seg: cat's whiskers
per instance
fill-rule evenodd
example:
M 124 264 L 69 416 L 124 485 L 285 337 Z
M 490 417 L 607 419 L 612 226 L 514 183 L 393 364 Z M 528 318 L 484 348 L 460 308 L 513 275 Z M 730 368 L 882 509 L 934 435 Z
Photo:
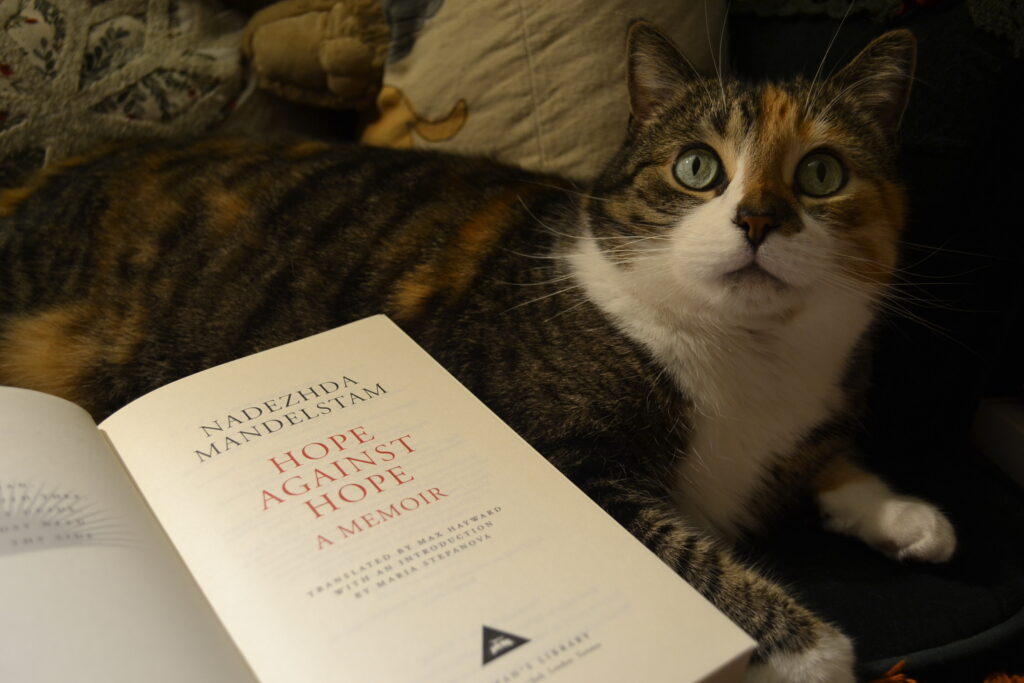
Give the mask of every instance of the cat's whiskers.
M 669 231 L 673 230 L 674 224 L 672 223 L 668 223 L 662 224 L 644 221 L 635 221 L 630 224 L 634 227 L 642 227 L 660 231 L 660 234 L 648 235 L 645 237 L 658 238 L 668 240 L 672 240 L 673 239 Z
M 943 245 L 932 245 L 916 243 L 903 240 L 898 240 L 899 244 L 910 249 L 925 250 L 936 253 L 953 254 L 993 260 L 1007 260 L 1008 257 L 1001 256 L 994 254 L 987 254 L 955 249 L 951 249 Z
M 962 277 L 975 274 L 989 269 L 992 264 L 986 264 L 978 265 L 972 268 L 952 274 L 931 276 L 916 272 L 914 270 L 930 260 L 935 256 L 945 251 L 940 248 L 935 248 L 918 260 L 913 263 L 898 269 L 902 273 L 912 274 L 916 277 L 931 278 L 935 280 L 948 280 L 955 277 Z M 985 257 L 985 255 L 975 254 L 971 254 L 967 252 L 958 252 L 950 250 L 944 253 L 958 253 L 962 255 L 969 255 L 973 257 Z M 998 259 L 1001 257 L 993 256 L 987 258 Z
M 630 239 L 640 239 L 635 236 L 616 235 L 606 236 L 598 236 L 594 235 L 588 230 L 575 233 L 568 232 L 556 229 L 536 215 L 520 196 L 518 200 L 524 209 L 536 223 L 551 235 L 571 240 L 582 240 L 598 242 L 603 241 Z
M 877 294 L 873 294 L 870 286 L 844 273 L 822 273 L 819 278 L 821 282 L 842 291 L 853 294 L 872 298 L 878 311 L 882 313 L 886 313 L 915 323 L 973 353 L 975 351 L 952 335 L 950 330 L 919 315 L 906 306 L 896 291 L 887 287 L 880 290 Z
M 708 98 L 708 99 L 713 101 L 715 99 L 708 84 L 709 79 L 699 71 L 690 59 L 684 54 L 680 52 L 680 56 L 686 65 L 688 66 L 695 76 L 694 82 L 700 84 Z M 599 199 L 607 200 L 607 198 L 596 198 Z
M 570 274 L 547 280 L 526 282 L 515 282 L 504 280 L 491 280 L 496 284 L 514 287 L 545 287 L 562 283 L 572 279 L 574 277 Z
M 661 234 L 652 234 L 648 235 L 619 235 L 609 236 L 601 239 L 616 239 L 630 242 L 657 241 L 662 241 L 671 242 L 673 238 L 669 235 Z M 642 226 L 646 224 L 638 223 L 633 223 L 633 227 L 640 225 Z
M 556 190 L 574 196 L 597 201 L 606 201 L 607 198 L 589 194 L 583 191 L 574 184 L 570 187 L 553 183 L 549 183 L 534 179 L 524 181 L 524 184 L 528 184 L 547 189 Z
M 511 286 L 526 287 L 549 286 L 559 284 L 574 279 L 575 275 L 571 272 L 569 272 L 549 279 L 520 282 L 515 282 L 504 280 L 491 280 L 497 284 Z
M 889 283 L 889 287 L 895 288 L 904 287 L 913 287 L 927 291 L 928 287 L 945 286 L 968 287 L 968 282 L 950 280 L 954 278 L 963 278 L 963 276 L 973 274 L 988 267 L 983 265 L 957 272 L 940 275 L 933 275 L 912 270 L 924 261 L 919 261 L 906 266 L 898 266 L 891 268 L 894 281 Z M 885 269 L 887 265 L 878 260 L 850 254 L 843 254 L 839 256 L 842 260 L 863 262 Z
M 715 97 L 712 94 L 709 84 L 710 79 L 700 72 L 689 58 L 682 51 L 678 54 L 696 77 L 693 81 L 701 86 L 710 101 L 714 101 Z M 707 11 L 707 4 L 705 0 L 705 16 L 706 32 L 708 36 L 709 51 L 712 61 L 715 66 L 719 84 L 722 89 L 722 102 L 723 106 L 727 107 L 722 76 L 715 61 L 715 57 L 711 47 L 710 30 L 707 24 L 708 20 Z M 724 36 L 725 22 L 723 21 L 718 53 L 718 62 L 722 61 L 721 53 L 722 51 L 722 40 Z M 726 9 L 726 16 L 728 13 L 728 6 Z
M 617 235 L 598 236 L 591 234 L 578 234 L 553 232 L 551 233 L 563 237 L 595 242 L 633 240 L 650 237 L 657 237 L 655 236 Z
M 546 252 L 537 254 L 530 254 L 517 251 L 506 247 L 500 248 L 503 252 L 524 258 L 545 261 L 564 261 L 567 257 L 563 254 L 550 252 Z
M 661 236 L 648 236 L 646 237 L 622 237 L 623 243 L 616 246 L 603 246 L 602 249 L 605 254 L 617 257 L 638 257 L 650 254 L 657 254 L 671 250 L 671 244 L 650 247 L 643 243 L 662 241 L 671 242 L 668 239 Z
M 583 305 L 590 303 L 590 300 L 585 295 L 581 295 L 579 301 L 575 304 L 549 317 L 544 320 L 545 323 L 549 322 Z
M 816 118 L 822 120 L 826 120 L 831 109 L 834 105 L 851 91 L 856 89 L 869 82 L 876 80 L 887 80 L 892 78 L 891 74 L 881 73 L 877 73 L 859 79 L 843 87 L 829 103 L 816 114 Z M 911 76 L 903 76 L 910 80 L 914 80 Z
M 704 0 L 704 14 L 706 33 L 710 55 L 714 66 L 721 92 L 722 107 L 728 110 L 727 100 L 724 85 L 722 70 L 718 60 L 715 59 L 714 50 L 711 39 L 707 4 L 707 0 Z
M 939 286 L 950 287 L 965 287 L 969 283 L 965 281 L 956 281 L 948 279 L 976 272 L 984 267 L 976 268 L 966 272 L 947 276 L 930 276 L 915 272 L 911 269 L 916 263 L 908 267 L 892 269 L 894 279 L 887 284 L 888 290 L 883 296 L 903 302 L 909 302 L 919 306 L 934 309 L 972 313 L 991 312 L 980 309 L 966 309 L 952 306 L 951 302 L 935 297 L 929 289 Z M 880 262 L 874 259 L 843 254 L 841 260 L 862 262 L 881 267 L 886 267 Z M 909 278 L 930 278 L 919 282 Z M 916 295 L 912 292 L 919 292 L 924 295 Z
M 723 65 L 723 72 L 724 70 L 724 62 L 722 54 L 723 53 L 724 35 L 731 7 L 731 0 L 729 0 L 723 12 L 723 18 L 720 30 L 718 49 L 718 63 Z M 724 97 L 724 84 L 723 87 L 723 104 L 726 104 Z M 705 12 L 707 7 L 706 0 L 705 1 Z M 705 14 L 705 18 L 707 21 L 707 17 Z M 720 83 L 721 81 L 721 74 L 720 76 Z
M 900 304 L 898 300 L 885 294 L 884 290 L 872 298 L 875 307 L 881 313 L 886 313 L 915 322 L 938 334 L 943 334 L 944 330 L 940 329 L 929 321 L 919 316 Z M 819 279 L 824 283 L 838 290 L 867 297 L 869 293 L 865 291 L 865 285 L 851 277 L 847 278 L 824 275 Z
M 942 286 L 961 288 L 969 286 L 967 282 L 920 282 L 905 281 L 901 282 L 890 282 L 885 296 L 891 299 L 912 304 L 922 308 L 954 312 L 983 314 L 984 313 L 995 313 L 995 309 L 969 309 L 954 305 L 954 301 L 937 297 L 931 292 L 931 288 Z
M 827 59 L 828 55 L 846 20 L 856 0 L 850 0 L 846 10 L 839 24 L 833 34 L 809 86 L 803 109 L 803 114 L 805 118 L 809 116 L 811 102 L 816 100 L 817 96 L 815 89 L 818 85 L 818 81 Z
M 581 239 L 599 239 L 594 236 L 589 234 L 572 233 L 561 231 L 556 229 L 536 215 L 530 207 L 521 196 L 517 196 L 517 200 L 527 214 L 541 227 L 549 234 L 555 236 L 574 240 Z
M 976 351 L 961 340 L 954 336 L 948 328 L 937 324 L 913 312 L 906 307 L 901 305 L 897 301 L 886 298 L 882 298 L 879 302 L 879 308 L 881 312 L 888 313 L 896 317 L 913 322 L 933 333 L 946 339 L 974 355 L 978 355 Z
M 583 285 L 579 283 L 563 288 L 562 288 L 534 298 L 521 302 L 510 307 L 504 310 L 506 313 L 513 310 L 557 296 L 571 292 L 575 290 L 581 290 Z

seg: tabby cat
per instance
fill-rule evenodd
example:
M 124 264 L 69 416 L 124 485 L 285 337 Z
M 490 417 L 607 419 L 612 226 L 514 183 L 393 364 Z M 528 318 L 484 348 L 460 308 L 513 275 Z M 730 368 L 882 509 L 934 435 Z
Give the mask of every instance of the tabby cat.
M 754 85 L 697 76 L 666 37 L 642 22 L 629 30 L 627 69 L 631 111 L 627 140 L 589 188 L 481 160 L 305 142 L 271 149 L 236 140 L 205 140 L 181 147 L 144 146 L 68 160 L 0 196 L 0 381 L 65 396 L 100 417 L 155 387 L 197 370 L 384 311 L 640 540 L 759 642 L 749 680 L 841 683 L 854 680 L 852 641 L 731 555 L 728 544 L 804 491 L 815 497 L 829 529 L 856 536 L 894 558 L 945 562 L 956 546 L 952 526 L 932 504 L 898 494 L 854 463 L 851 437 L 864 374 L 865 334 L 892 275 L 904 213 L 904 193 L 895 176 L 894 147 L 915 58 L 914 38 L 901 30 L 877 38 L 851 63 L 827 80 Z

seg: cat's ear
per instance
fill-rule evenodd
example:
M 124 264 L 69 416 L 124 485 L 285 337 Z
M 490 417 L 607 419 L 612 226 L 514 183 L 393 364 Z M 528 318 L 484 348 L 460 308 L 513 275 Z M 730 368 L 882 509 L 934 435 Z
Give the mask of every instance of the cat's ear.
M 639 122 L 645 120 L 657 106 L 672 98 L 695 74 L 671 40 L 648 22 L 637 21 L 630 26 L 627 39 L 627 81 L 630 97 L 630 107 L 633 120 Z
M 916 41 L 912 33 L 906 30 L 895 30 L 886 33 L 872 41 L 853 61 L 831 78 L 846 95 L 856 99 L 870 109 L 879 123 L 888 134 L 895 135 L 908 102 L 916 59 Z

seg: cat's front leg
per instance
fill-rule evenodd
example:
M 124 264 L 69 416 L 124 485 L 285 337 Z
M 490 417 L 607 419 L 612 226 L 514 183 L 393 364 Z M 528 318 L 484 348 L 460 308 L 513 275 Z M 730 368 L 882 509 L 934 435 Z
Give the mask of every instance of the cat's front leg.
M 956 537 L 953 527 L 943 513 L 935 506 L 919 498 L 895 493 L 879 477 L 860 468 L 842 455 L 837 455 L 829 461 L 814 481 L 817 502 L 824 518 L 824 526 L 829 530 L 858 537 L 869 545 L 898 560 L 914 560 L 926 562 L 944 562 L 950 559 L 956 549 Z
M 649 548 L 758 643 L 747 677 L 747 683 L 854 683 L 854 651 L 852 641 L 840 631 L 802 606 L 781 587 L 740 562 L 716 539 L 688 524 L 664 495 L 659 495 L 654 486 L 644 489 L 637 481 L 590 476 L 586 480 L 574 479 L 578 485 Z

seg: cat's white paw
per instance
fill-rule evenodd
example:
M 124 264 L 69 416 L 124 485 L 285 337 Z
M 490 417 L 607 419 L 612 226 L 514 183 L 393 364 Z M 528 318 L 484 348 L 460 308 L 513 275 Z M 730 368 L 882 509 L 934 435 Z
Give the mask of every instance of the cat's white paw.
M 849 638 L 831 627 L 826 627 L 827 631 L 820 637 L 813 647 L 798 653 L 778 653 L 750 667 L 743 683 L 855 683 L 854 668 L 854 652 L 852 643 Z
M 915 560 L 927 562 L 944 562 L 952 558 L 956 545 L 955 533 L 951 524 L 939 510 L 929 503 L 911 498 L 898 498 L 883 502 L 867 522 L 866 529 L 861 533 L 864 540 L 888 555 L 900 560 Z
M 901 560 L 914 560 L 928 562 L 944 562 L 950 559 L 956 549 L 956 537 L 953 527 L 943 513 L 931 504 L 913 497 L 896 495 L 879 481 L 863 481 L 848 484 L 820 495 L 819 502 L 825 515 L 825 527 L 833 531 L 854 535 L 889 556 Z

